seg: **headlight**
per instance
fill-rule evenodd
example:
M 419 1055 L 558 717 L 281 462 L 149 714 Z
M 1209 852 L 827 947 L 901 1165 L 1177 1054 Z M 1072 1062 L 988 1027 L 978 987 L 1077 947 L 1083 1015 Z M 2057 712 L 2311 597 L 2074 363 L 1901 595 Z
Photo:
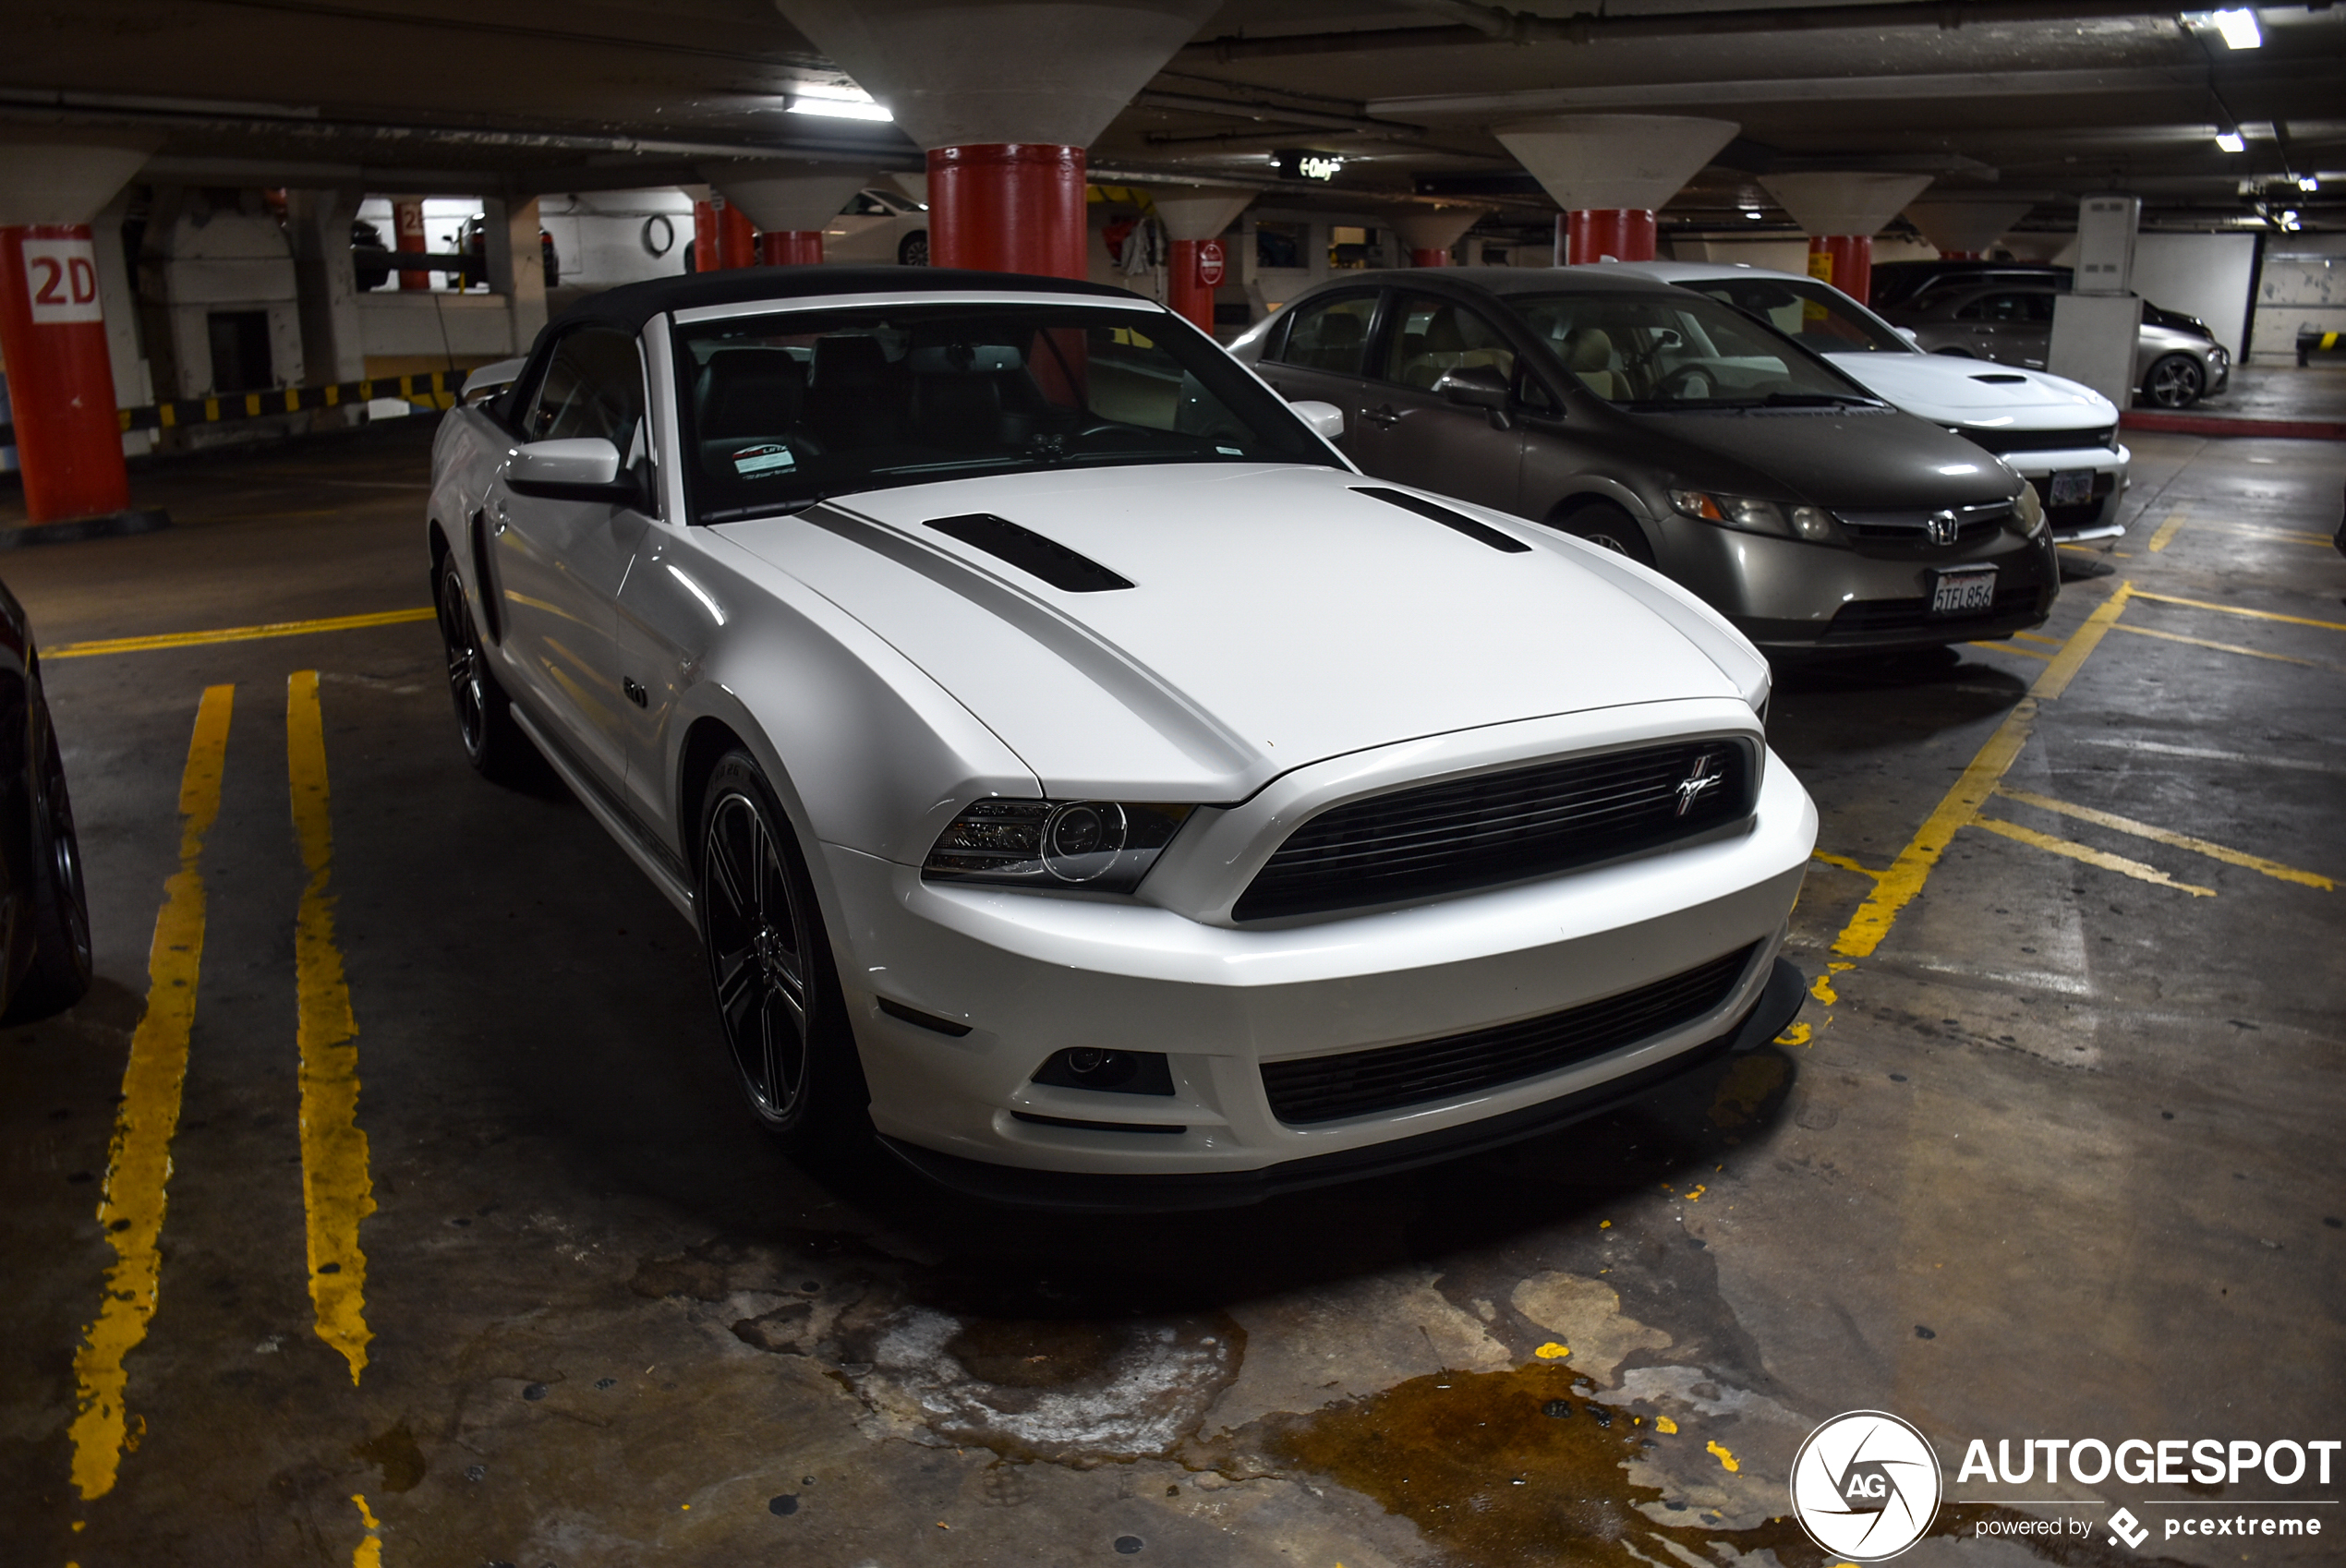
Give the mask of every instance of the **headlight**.
M 2041 498 L 2033 484 L 2024 483 L 2013 502 L 2013 514 L 2022 525 L 2022 531 L 2031 538 L 2038 537 L 2046 527 L 2045 514 Z
M 1785 505 L 1764 500 L 1675 489 L 1668 492 L 1673 507 L 1687 516 L 1749 532 L 1797 538 L 1811 542 L 1832 542 L 1836 536 L 1830 513 L 1820 508 L 1805 505 Z
M 1091 801 L 1061 802 L 994 798 L 974 802 L 956 817 L 939 837 L 922 867 L 924 879 L 1052 888 L 1073 887 L 1124 894 L 1133 890 L 1193 808 L 1186 804 L 1139 803 Z

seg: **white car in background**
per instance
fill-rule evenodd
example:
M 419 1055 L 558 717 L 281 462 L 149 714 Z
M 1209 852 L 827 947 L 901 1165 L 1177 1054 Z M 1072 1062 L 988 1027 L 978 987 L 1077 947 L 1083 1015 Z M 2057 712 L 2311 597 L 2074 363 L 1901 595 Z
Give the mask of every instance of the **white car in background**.
M 1181 318 L 1124 291 L 1056 279 L 898 267 L 714 271 L 605 292 L 556 318 L 526 363 L 484 370 L 437 436 L 427 534 L 460 737 L 476 767 L 498 775 L 533 743 L 701 935 L 720 1031 L 749 1110 L 794 1147 L 871 1135 L 937 1180 L 1035 1204 L 1214 1205 L 1427 1162 L 1549 1129 L 1780 1033 L 1806 989 L 1779 949 L 1816 836 L 1816 808 L 1767 743 L 1768 661 L 1693 595 L 1614 552 L 1513 518 L 1364 477 L 1327 441 L 1337 410 L 1291 405 Z
M 2107 398 L 2085 385 L 2047 373 L 1924 352 L 1905 334 L 1843 292 L 1806 275 L 1726 264 L 1679 262 L 1601 263 L 1704 294 L 1765 320 L 1899 408 L 1932 421 L 2003 458 L 2037 488 L 2055 540 L 2067 543 L 2122 535 L 2121 513 L 2132 453 L 2118 440 L 2119 411 Z
M 928 213 L 925 206 L 895 190 L 869 187 L 860 190 L 823 229 L 824 260 L 836 263 L 926 265 L 929 252 Z

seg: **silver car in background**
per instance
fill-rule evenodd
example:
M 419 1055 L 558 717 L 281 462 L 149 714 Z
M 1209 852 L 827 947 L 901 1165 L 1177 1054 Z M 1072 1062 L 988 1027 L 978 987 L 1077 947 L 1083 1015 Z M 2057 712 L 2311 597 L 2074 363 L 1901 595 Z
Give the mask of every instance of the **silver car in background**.
M 1912 331 L 1918 345 L 1928 351 L 2041 370 L 2047 367 L 2055 298 L 2066 291 L 2053 282 L 1999 281 L 1978 284 L 1960 283 L 1935 286 L 1881 313 L 1892 323 Z M 2146 319 L 2139 331 L 2134 382 L 2139 399 L 2160 409 L 2182 409 L 2227 389 L 2231 368 L 2229 352 L 2214 339 Z

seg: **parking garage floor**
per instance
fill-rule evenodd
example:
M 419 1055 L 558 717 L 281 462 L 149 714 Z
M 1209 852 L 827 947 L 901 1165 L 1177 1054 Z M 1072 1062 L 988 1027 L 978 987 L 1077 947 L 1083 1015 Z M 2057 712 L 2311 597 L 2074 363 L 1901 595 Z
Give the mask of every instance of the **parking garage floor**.
M 0 1560 L 9 1564 L 1058 1564 L 1118 1559 L 1226 1568 L 1826 1562 L 1786 1517 L 1785 1477 L 1802 1437 L 1842 1410 L 1891 1410 L 1930 1433 L 1950 1476 L 1966 1441 L 2328 1436 L 2346 1365 L 2341 941 L 2346 935 L 2346 561 L 2331 547 L 2346 466 L 2340 443 L 2141 436 L 2127 537 L 2088 552 L 2041 633 L 1935 657 L 1784 673 L 1772 741 L 1817 797 L 1824 824 L 1793 942 L 1814 999 L 1779 1044 L 1662 1101 L 1454 1166 L 1229 1212 L 1148 1219 L 1052 1218 L 965 1204 L 872 1163 L 804 1172 L 779 1157 L 735 1104 L 690 931 L 560 786 L 500 790 L 470 774 L 456 743 L 427 600 L 421 523 L 429 431 L 416 427 L 153 470 L 139 483 L 178 524 L 153 536 L 13 551 L 0 570 L 33 615 L 74 786 L 96 923 L 99 983 L 70 1015 L 0 1033 Z M 1959 1482 L 1911 1563 L 2336 1562 L 2332 1541 L 2106 1540 L 2100 1488 Z M 2134 1503 L 2147 1524 L 2263 1494 L 2253 1479 Z M 2092 1523 L 2062 1538 L 1981 1536 L 1982 1526 L 2032 1517 Z

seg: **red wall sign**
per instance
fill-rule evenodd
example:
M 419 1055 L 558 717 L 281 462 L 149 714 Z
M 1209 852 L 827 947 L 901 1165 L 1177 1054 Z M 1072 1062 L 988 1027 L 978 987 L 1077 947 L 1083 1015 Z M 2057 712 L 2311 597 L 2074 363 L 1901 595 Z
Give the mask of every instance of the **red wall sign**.
M 1208 288 L 1219 287 L 1225 276 L 1225 254 L 1223 245 L 1217 240 L 1203 241 L 1198 246 L 1197 267 L 1199 281 Z

